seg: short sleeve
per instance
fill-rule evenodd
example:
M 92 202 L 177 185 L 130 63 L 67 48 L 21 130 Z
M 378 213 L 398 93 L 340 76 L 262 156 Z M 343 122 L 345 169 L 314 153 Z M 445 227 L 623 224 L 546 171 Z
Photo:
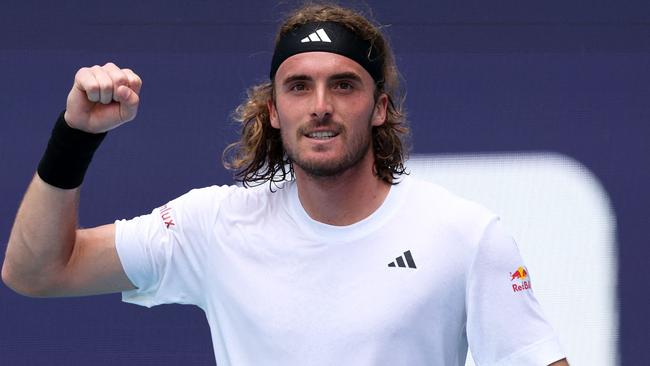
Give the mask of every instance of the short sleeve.
M 477 365 L 547 365 L 565 357 L 553 330 L 544 317 L 541 308 L 534 295 L 531 275 L 524 264 L 516 244 L 512 237 L 506 234 L 500 222 L 496 218 L 487 227 L 479 244 L 468 276 L 466 301 L 467 315 L 467 334 L 470 351 Z
M 209 187 L 192 191 L 154 210 L 149 214 L 126 220 L 116 221 L 116 248 L 125 273 L 137 289 L 123 292 L 122 297 L 123 301 L 149 307 L 167 303 L 173 303 L 202 305 L 202 286 L 209 243 L 210 227 L 218 210 L 219 200 L 228 192 L 228 187 Z

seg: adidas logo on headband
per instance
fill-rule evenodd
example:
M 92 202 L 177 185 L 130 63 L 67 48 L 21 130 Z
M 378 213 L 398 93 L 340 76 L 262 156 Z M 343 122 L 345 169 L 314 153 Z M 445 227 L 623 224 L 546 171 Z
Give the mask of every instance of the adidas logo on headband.
M 293 28 L 280 34 L 273 54 L 269 76 L 272 81 L 279 67 L 286 59 L 294 55 L 306 52 L 329 52 L 344 56 L 358 63 L 368 72 L 375 82 L 383 82 L 383 67 L 386 56 L 382 55 L 374 45 L 373 41 L 363 38 L 352 29 L 343 24 L 331 21 L 311 22 L 297 25 Z
M 300 43 L 317 42 L 326 42 L 331 43 L 332 41 L 322 27 L 314 32 L 309 35 L 309 36 L 302 39 Z

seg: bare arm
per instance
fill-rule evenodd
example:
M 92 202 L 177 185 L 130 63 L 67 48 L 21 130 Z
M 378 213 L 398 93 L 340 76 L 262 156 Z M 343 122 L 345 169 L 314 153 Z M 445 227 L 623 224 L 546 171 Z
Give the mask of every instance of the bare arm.
M 77 212 L 79 189 L 65 190 L 48 185 L 35 175 L 18 212 L 11 234 L 2 271 L 2 278 L 5 283 L 19 293 L 30 296 L 77 296 L 121 291 L 135 288 L 124 273 L 115 248 L 115 229 L 113 224 L 90 229 L 77 230 Z
M 135 288 L 124 272 L 116 252 L 114 224 L 81 230 L 77 228 L 77 211 L 79 199 L 79 189 L 61 189 L 44 182 L 37 174 L 32 181 L 19 208 L 11 233 L 2 270 L 2 279 L 9 287 L 22 294 L 30 296 L 71 296 L 115 292 Z M 92 133 L 107 131 L 133 119 L 137 112 L 141 79 L 129 69 L 120 69 L 110 64 L 80 69 L 75 77 L 75 82 L 68 96 L 65 119 L 70 127 Z
M 562 359 L 562 360 L 557 361 L 549 365 L 550 366 L 569 366 L 569 365 L 566 359 Z

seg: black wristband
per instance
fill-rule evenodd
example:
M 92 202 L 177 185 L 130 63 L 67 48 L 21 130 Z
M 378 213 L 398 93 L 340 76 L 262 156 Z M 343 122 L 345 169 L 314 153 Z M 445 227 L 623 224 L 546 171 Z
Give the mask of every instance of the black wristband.
M 47 183 L 53 186 L 64 189 L 71 189 L 79 187 L 83 180 L 85 173 L 96 150 L 99 146 L 107 133 L 94 134 L 75 129 L 69 126 L 64 119 L 65 110 L 60 115 L 55 124 L 45 152 L 39 164 L 37 172 L 41 179 Z

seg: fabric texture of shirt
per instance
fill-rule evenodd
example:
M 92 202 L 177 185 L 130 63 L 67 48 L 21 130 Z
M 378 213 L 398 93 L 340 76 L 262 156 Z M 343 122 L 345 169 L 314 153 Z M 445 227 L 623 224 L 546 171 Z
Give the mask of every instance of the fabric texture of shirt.
M 295 182 L 288 182 L 272 192 L 267 185 L 249 189 L 233 186 L 215 186 L 191 191 L 144 216 L 116 222 L 116 245 L 124 270 L 137 289 L 123 293 L 123 301 L 150 307 L 167 303 L 195 304 L 203 309 L 209 322 L 217 365 L 464 365 L 468 346 L 477 365 L 546 365 L 565 357 L 553 331 L 545 319 L 533 293 L 530 278 L 514 240 L 505 232 L 497 216 L 479 205 L 457 197 L 438 186 L 408 176 L 392 188 L 382 205 L 366 219 L 348 226 L 331 226 L 311 219 L 300 204 Z

